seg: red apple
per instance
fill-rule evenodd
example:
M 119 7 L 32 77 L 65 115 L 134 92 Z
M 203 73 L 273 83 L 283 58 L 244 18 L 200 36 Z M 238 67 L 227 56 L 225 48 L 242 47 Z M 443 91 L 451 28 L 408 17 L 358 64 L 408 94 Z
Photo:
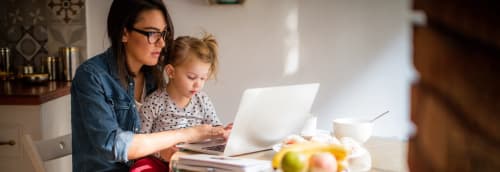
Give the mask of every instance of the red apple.
M 331 153 L 325 152 L 317 152 L 319 153 L 314 153 L 309 159 L 309 172 L 336 172 L 337 170 L 337 162 L 335 158 Z

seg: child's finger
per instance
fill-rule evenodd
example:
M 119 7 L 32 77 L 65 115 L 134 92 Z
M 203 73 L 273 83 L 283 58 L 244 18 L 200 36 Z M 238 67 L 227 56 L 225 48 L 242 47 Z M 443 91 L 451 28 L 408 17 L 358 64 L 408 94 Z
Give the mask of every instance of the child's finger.
M 227 126 L 223 128 L 226 130 L 228 130 L 232 129 L 233 125 L 233 123 L 228 123 L 230 124 L 226 125 Z

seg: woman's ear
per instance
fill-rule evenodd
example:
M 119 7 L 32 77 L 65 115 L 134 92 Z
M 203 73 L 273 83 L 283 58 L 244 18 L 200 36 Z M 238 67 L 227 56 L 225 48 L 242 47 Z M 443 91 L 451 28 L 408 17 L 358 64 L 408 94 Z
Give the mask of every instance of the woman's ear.
M 128 42 L 129 33 L 127 29 L 125 27 L 123 30 L 122 39 L 123 44 L 124 43 Z
M 174 74 L 175 70 L 175 68 L 170 64 L 168 64 L 166 65 L 164 70 L 165 70 L 169 79 L 173 79 Z

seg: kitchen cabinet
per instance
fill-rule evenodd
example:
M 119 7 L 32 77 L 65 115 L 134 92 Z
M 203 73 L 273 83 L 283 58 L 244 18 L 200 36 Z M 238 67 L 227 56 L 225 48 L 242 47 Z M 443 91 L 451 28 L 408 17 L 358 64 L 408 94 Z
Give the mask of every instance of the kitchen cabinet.
M 4 171 L 29 172 L 34 171 L 31 162 L 22 145 L 22 137 L 26 134 L 31 134 L 34 140 L 46 139 L 71 133 L 71 115 L 69 87 L 69 83 L 60 84 L 50 83 L 46 85 L 33 87 L 21 86 L 11 83 L 10 88 L 15 88 L 13 92 L 5 93 L 6 83 L 2 83 L 4 92 L 0 93 L 0 142 L 7 143 L 0 146 L 0 169 Z M 47 171 L 61 172 L 62 171 L 72 171 L 71 155 L 63 158 L 46 162 L 45 165 Z M 16 93 L 15 89 L 22 88 L 22 93 Z M 35 89 L 36 91 L 31 92 L 26 90 Z M 51 87 L 49 88 L 41 88 L 43 87 Z M 30 94 L 28 95 L 21 95 L 22 94 Z

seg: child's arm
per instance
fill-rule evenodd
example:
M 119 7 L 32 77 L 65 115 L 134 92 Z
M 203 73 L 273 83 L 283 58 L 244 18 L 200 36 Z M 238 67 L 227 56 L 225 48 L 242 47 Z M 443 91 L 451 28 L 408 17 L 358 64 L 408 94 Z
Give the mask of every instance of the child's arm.
M 223 125 L 220 121 L 218 117 L 214 106 L 210 99 L 206 94 L 202 93 L 201 99 L 201 103 L 205 106 L 203 106 L 204 110 L 204 115 L 203 124 L 210 124 L 213 126 L 221 126 Z
M 140 133 L 152 133 L 152 127 L 154 123 L 154 119 L 152 114 L 146 110 L 143 110 L 141 113 L 141 126 Z

